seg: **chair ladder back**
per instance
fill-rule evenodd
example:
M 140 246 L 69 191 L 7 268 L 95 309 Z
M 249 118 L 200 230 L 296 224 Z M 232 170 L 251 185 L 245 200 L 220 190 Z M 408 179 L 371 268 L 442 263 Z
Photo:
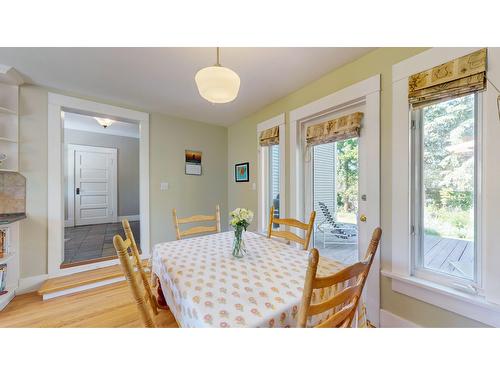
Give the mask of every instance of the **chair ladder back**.
M 365 257 L 364 261 L 368 263 L 368 266 L 365 272 L 361 277 L 361 291 L 363 290 L 367 280 L 369 272 L 373 263 L 377 249 L 378 249 L 382 233 L 382 228 L 378 227 L 373 230 L 372 235 Z M 359 297 L 355 304 L 356 305 L 350 317 L 349 325 L 351 325 L 353 319 L 359 303 Z
M 331 276 L 323 277 L 316 277 L 317 267 L 319 260 L 319 254 L 316 249 L 312 249 L 310 253 L 308 269 L 306 275 L 303 297 L 299 313 L 298 327 L 305 327 L 307 322 L 308 317 L 320 314 L 333 309 L 333 315 L 316 327 L 338 327 L 345 323 L 344 320 L 350 318 L 351 308 L 355 308 L 362 290 L 361 277 L 368 267 L 368 263 L 359 262 L 348 267 Z M 311 304 L 312 295 L 314 289 L 320 289 L 334 286 L 348 281 L 353 279 L 354 285 L 349 285 L 336 294 L 332 297 L 315 304 Z
M 115 235 L 113 238 L 113 242 L 119 258 L 125 276 L 130 288 L 141 318 L 145 327 L 154 329 L 155 325 L 152 312 L 147 305 L 146 293 L 143 290 L 141 293 L 141 284 L 137 279 L 136 274 L 129 255 L 128 250 L 131 245 L 130 238 L 124 241 L 120 235 Z
M 286 240 L 288 244 L 292 241 L 300 244 L 304 250 L 307 250 L 309 245 L 310 240 L 314 226 L 314 221 L 316 216 L 316 212 L 314 211 L 311 212 L 310 218 L 308 223 L 304 223 L 298 220 L 291 218 L 278 218 L 274 217 L 275 210 L 273 205 L 270 209 L 270 214 L 268 226 L 268 238 L 271 238 L 272 236 L 282 238 Z M 302 238 L 294 233 L 290 231 L 284 230 L 277 231 L 273 230 L 273 224 L 278 224 L 282 226 L 294 227 L 305 231 L 305 238 Z
M 347 267 L 333 275 L 320 277 L 316 276 L 319 259 L 319 252 L 314 248 L 310 251 L 308 264 L 300 309 L 299 310 L 297 327 L 306 327 L 308 317 L 322 313 L 333 309 L 334 313 L 324 321 L 317 325 L 318 328 L 325 327 L 350 327 L 356 313 L 362 293 L 364 287 L 379 244 L 382 232 L 380 228 L 376 228 L 373 232 L 366 256 L 364 260 Z M 313 290 L 339 285 L 351 282 L 344 289 L 330 298 L 315 304 L 311 304 Z
M 194 215 L 189 217 L 183 218 L 178 218 L 176 209 L 174 208 L 172 212 L 174 225 L 176 234 L 176 239 L 179 240 L 184 237 L 196 235 L 200 234 L 215 233 L 221 233 L 220 208 L 217 204 L 215 215 Z M 215 222 L 213 226 L 196 226 L 183 230 L 179 229 L 181 224 L 189 224 L 201 222 L 211 222 L 211 221 Z
M 131 243 L 130 247 L 135 261 L 135 265 L 137 268 L 143 283 L 147 296 L 152 308 L 155 315 L 158 314 L 158 308 L 157 301 L 154 295 L 147 275 L 144 268 L 140 255 L 138 247 L 136 243 L 135 238 L 131 229 L 128 219 L 123 219 L 122 224 L 126 237 Z

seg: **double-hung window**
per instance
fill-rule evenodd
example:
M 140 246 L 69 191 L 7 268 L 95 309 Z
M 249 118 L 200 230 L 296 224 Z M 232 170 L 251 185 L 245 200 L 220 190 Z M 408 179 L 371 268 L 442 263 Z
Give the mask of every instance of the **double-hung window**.
M 451 284 L 463 284 L 473 288 L 480 284 L 479 262 L 480 254 L 478 223 L 478 197 L 480 189 L 478 169 L 480 150 L 479 134 L 481 125 L 478 121 L 477 113 L 479 94 L 474 93 L 429 104 L 412 111 L 412 231 L 413 268 L 416 276 Z

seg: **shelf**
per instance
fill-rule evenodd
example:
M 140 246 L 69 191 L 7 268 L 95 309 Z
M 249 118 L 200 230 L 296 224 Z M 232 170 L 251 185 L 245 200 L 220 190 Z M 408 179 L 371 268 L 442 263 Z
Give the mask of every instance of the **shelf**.
M 14 258 L 16 256 L 16 252 L 12 252 L 5 255 L 1 258 L 0 259 L 0 264 L 4 264 L 8 262 Z
M 3 107 L 0 106 L 0 113 L 5 113 L 10 114 L 17 115 L 17 112 L 13 110 Z
M 8 287 L 5 289 L 9 291 L 6 294 L 0 295 L 0 311 L 14 298 L 15 294 L 15 288 L 10 288 Z
M 0 137 L 0 141 L 15 143 L 19 143 L 18 142 L 17 140 L 3 137 Z
M 16 169 L 4 169 L 0 168 L 0 172 L 18 172 L 18 170 Z

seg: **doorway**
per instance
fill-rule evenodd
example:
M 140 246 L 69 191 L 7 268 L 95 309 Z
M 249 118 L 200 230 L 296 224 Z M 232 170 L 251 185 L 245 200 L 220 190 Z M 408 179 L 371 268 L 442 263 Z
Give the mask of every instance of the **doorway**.
M 313 209 L 317 214 L 313 236 L 314 246 L 318 248 L 320 255 L 348 264 L 363 259 L 369 244 L 373 230 L 380 225 L 380 76 L 376 75 L 290 112 L 290 208 L 291 216 L 303 221 Z M 360 132 L 328 143 L 306 146 L 307 128 L 312 125 L 320 124 L 352 114 L 360 111 L 362 115 Z M 378 327 L 380 310 L 380 248 L 374 259 L 363 294 L 367 310 L 368 321 Z
M 49 93 L 48 191 L 49 234 L 48 249 L 48 276 L 55 277 L 115 265 L 118 261 L 112 242 L 113 236 L 117 234 L 124 235 L 120 220 L 128 219 L 136 240 L 140 245 L 142 257 L 149 257 L 149 114 L 62 95 Z
M 116 253 L 113 244 L 113 237 L 117 234 L 124 236 L 121 220 L 128 219 L 135 236 L 140 244 L 139 169 L 139 129 L 137 124 L 121 121 L 108 120 L 104 128 L 99 122 L 102 118 L 64 111 L 63 116 L 64 142 L 65 225 L 64 234 L 64 255 L 61 267 L 64 268 L 116 258 Z

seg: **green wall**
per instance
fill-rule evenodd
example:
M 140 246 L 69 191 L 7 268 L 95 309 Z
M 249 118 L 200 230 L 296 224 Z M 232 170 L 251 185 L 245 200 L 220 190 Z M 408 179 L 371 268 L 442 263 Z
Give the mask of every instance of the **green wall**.
M 159 114 L 153 112 L 150 116 L 150 228 L 151 244 L 175 239 L 172 221 L 172 208 L 177 207 L 179 215 L 186 216 L 201 212 L 211 213 L 215 211 L 216 204 L 220 204 L 222 217 L 227 218 L 227 171 L 224 167 L 227 163 L 227 128 Z M 60 92 L 33 85 L 23 85 L 20 89 L 20 171 L 27 179 L 27 219 L 21 222 L 20 255 L 20 264 L 21 278 L 47 274 L 47 239 L 48 235 L 47 212 L 47 169 L 48 165 L 47 152 L 48 122 L 48 92 Z M 198 150 L 203 152 L 203 176 L 186 176 L 184 172 L 184 149 Z M 160 181 L 169 182 L 170 186 L 168 191 L 160 191 Z M 94 98 L 84 98 L 105 103 L 106 101 Z M 227 229 L 227 220 L 223 220 L 223 227 Z M 125 107 L 119 103 L 106 103 Z M 70 93 L 62 93 L 79 97 Z M 141 111 L 140 108 L 130 108 Z
M 257 124 L 281 113 L 285 112 L 288 132 L 289 111 L 377 74 L 381 74 L 381 224 L 384 232 L 382 240 L 382 268 L 387 269 L 391 268 L 391 196 L 392 120 L 392 65 L 425 50 L 425 48 L 380 48 L 360 58 L 333 71 L 289 95 L 284 97 L 231 126 L 228 133 L 228 169 L 232 172 L 235 163 L 249 161 L 250 165 L 250 183 L 235 183 L 232 173 L 228 175 L 228 210 L 238 207 L 245 207 L 257 211 L 257 191 L 252 189 L 252 183 L 256 182 L 257 151 L 256 136 L 256 128 Z M 460 316 L 392 291 L 390 281 L 382 276 L 381 307 L 411 321 L 423 326 L 480 326 L 480 323 Z M 286 139 L 287 176 L 290 176 L 288 133 Z M 289 197 L 289 181 L 285 188 L 287 197 Z M 290 209 L 288 201 L 286 209 Z M 256 230 L 256 222 L 252 229 Z

